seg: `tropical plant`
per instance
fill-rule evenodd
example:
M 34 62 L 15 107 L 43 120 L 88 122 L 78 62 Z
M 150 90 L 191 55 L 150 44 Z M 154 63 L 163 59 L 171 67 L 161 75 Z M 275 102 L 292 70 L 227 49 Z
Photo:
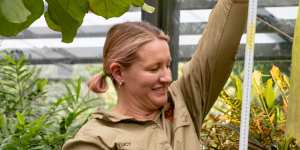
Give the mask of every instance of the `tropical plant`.
M 88 114 L 87 112 L 96 106 L 100 106 L 96 97 L 92 96 L 92 97 L 88 94 L 82 95 L 83 92 L 81 86 L 82 83 L 81 78 L 75 81 L 70 81 L 65 84 L 65 94 L 52 101 L 51 102 L 47 96 L 47 90 L 48 80 L 37 78 L 38 72 L 35 68 L 28 67 L 24 55 L 17 56 L 13 54 L 2 54 L 2 59 L 0 59 L 0 149 L 6 150 L 39 149 L 60 149 L 65 140 L 71 137 L 88 118 Z
M 15 36 L 22 31 L 30 26 L 30 25 L 44 14 L 48 27 L 53 30 L 62 33 L 62 42 L 72 42 L 76 34 L 78 29 L 81 25 L 85 16 L 89 12 L 91 12 L 106 19 L 120 16 L 126 12 L 132 6 L 138 7 L 142 7 L 145 11 L 149 12 L 154 11 L 152 7 L 146 4 L 144 4 L 144 0 L 118 0 L 120 1 L 112 0 L 44 0 L 0 0 L 0 35 L 5 36 Z
M 287 76 L 281 73 L 277 67 L 273 66 L 270 72 L 270 75 L 264 75 L 258 71 L 254 71 L 253 75 L 252 92 L 252 102 L 250 116 L 250 123 L 249 146 L 250 149 L 277 149 L 284 150 L 296 148 L 294 139 L 286 135 L 286 122 L 289 88 L 289 80 Z M 238 149 L 240 119 L 242 99 L 242 90 L 241 77 L 233 74 L 230 78 L 230 80 L 221 93 L 219 97 L 219 100 L 213 109 L 212 113 L 209 114 L 203 126 L 202 135 L 202 141 L 208 148 L 221 149 Z M 263 75 L 268 77 L 267 81 L 263 81 Z

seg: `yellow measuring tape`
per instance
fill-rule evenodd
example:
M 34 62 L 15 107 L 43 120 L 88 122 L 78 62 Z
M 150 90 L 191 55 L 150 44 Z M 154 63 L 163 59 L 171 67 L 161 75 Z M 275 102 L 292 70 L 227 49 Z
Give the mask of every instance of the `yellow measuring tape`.
M 246 43 L 247 43 L 249 49 L 253 49 L 254 51 L 254 45 L 255 41 L 254 40 L 255 38 L 256 24 L 252 24 L 252 23 L 248 25 L 247 32 L 247 39 Z

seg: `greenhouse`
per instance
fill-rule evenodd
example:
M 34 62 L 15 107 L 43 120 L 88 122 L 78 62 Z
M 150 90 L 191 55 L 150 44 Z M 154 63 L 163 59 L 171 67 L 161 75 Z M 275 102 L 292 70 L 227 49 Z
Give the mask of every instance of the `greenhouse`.
M 109 87 L 107 92 L 100 94 L 93 93 L 87 85 L 93 75 L 106 73 L 102 64 L 105 60 L 103 54 L 108 31 L 116 24 L 127 22 L 138 22 L 145 21 L 161 29 L 170 37 L 169 44 L 172 60 L 170 70 L 174 81 L 184 75 L 184 65 L 191 60 L 199 42 L 205 35 L 204 31 L 208 24 L 209 19 L 218 1 L 248 1 L 246 0 L 174 0 L 157 1 L 151 0 L 112 1 L 88 0 L 1 0 L 0 5 L 0 149 L 6 150 L 33 149 L 61 149 L 66 141 L 73 138 L 80 128 L 90 119 L 93 112 L 100 110 L 111 111 L 117 104 L 118 95 L 116 91 L 116 80 L 108 80 Z M 249 124 L 248 149 L 297 149 L 300 144 L 300 134 L 298 117 L 300 113 L 296 107 L 300 103 L 299 94 L 300 86 L 297 82 L 300 65 L 299 51 L 300 33 L 299 0 L 258 0 L 257 9 L 254 54 L 254 62 L 252 75 L 250 120 Z M 245 56 L 245 51 L 248 41 L 246 24 L 241 36 L 232 71 L 213 106 L 201 124 L 202 128 L 197 134 L 199 139 L 199 149 L 239 149 L 240 136 L 241 110 L 243 100 L 242 96 L 245 91 L 243 83 Z M 114 149 L 123 149 L 117 144 Z M 173 145 L 172 140 L 170 149 L 174 149 Z

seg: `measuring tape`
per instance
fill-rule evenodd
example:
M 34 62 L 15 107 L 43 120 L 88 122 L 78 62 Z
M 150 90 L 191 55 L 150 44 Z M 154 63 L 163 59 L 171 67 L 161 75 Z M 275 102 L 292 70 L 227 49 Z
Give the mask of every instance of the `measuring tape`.
M 254 56 L 254 50 L 255 34 L 256 26 L 257 6 L 257 0 L 249 0 L 248 14 L 247 27 L 247 36 L 245 53 L 244 70 L 243 92 L 242 101 L 241 121 L 240 126 L 240 135 L 239 146 L 239 150 L 247 150 L 248 148 L 248 144 L 249 124 L 250 115 L 251 97 L 251 90 L 252 76 Z

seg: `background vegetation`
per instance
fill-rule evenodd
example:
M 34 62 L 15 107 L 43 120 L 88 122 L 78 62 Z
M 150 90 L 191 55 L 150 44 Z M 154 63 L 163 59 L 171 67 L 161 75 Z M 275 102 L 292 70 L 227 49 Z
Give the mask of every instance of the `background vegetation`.
M 283 150 L 292 149 L 296 149 L 295 140 L 286 134 L 287 131 L 286 124 L 288 105 L 289 85 L 289 79 L 285 74 L 281 73 L 278 67 L 273 66 L 269 74 L 263 74 L 259 71 L 255 70 L 253 74 L 252 93 L 252 104 L 250 114 L 250 124 L 249 145 L 249 149 L 278 149 Z M 226 86 L 219 96 L 219 98 L 212 111 L 207 117 L 202 130 L 202 141 L 206 148 L 221 149 L 238 149 L 239 131 L 242 97 L 242 86 L 241 75 L 232 74 Z
M 23 55 L 18 56 L 9 54 L 2 54 L 3 59 L 0 62 L 0 144 L 0 149 L 7 150 L 49 149 L 60 149 L 65 140 L 73 136 L 74 134 L 87 119 L 89 113 L 95 109 L 95 106 L 103 106 L 103 101 L 99 100 L 99 98 L 87 93 L 82 90 L 82 81 L 80 78 L 73 81 L 66 81 L 64 84 L 64 89 L 58 89 L 64 91 L 61 96 L 54 98 L 48 97 L 47 87 L 50 86 L 47 80 L 38 78 L 39 70 L 33 68 L 29 68 Z

